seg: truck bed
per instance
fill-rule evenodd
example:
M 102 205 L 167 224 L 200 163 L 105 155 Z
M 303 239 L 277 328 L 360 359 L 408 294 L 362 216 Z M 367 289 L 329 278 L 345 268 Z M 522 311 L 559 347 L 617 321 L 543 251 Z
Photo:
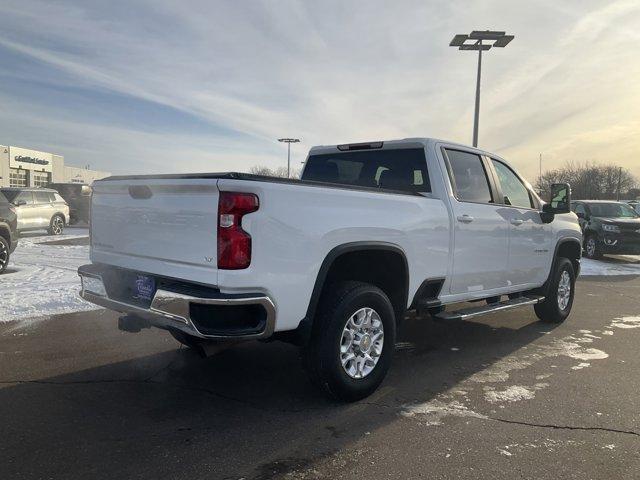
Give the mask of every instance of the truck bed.
M 275 177 L 238 172 L 213 172 L 211 173 L 155 174 L 116 176 L 111 176 L 100 180 L 99 182 L 137 180 L 178 180 L 201 179 L 219 179 L 264 182 L 305 186 L 344 189 L 365 191 L 375 193 L 385 193 L 402 194 L 416 196 L 422 195 L 416 192 L 351 184 L 346 184 L 290 178 Z

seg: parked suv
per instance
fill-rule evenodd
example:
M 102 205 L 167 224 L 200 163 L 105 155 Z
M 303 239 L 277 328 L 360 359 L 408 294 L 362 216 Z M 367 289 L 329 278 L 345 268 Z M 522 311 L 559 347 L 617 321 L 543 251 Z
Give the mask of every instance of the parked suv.
M 81 222 L 89 224 L 91 196 L 92 190 L 90 186 L 86 184 L 72 183 L 55 183 L 48 186 L 57 191 L 68 204 L 70 209 L 70 224 L 72 225 Z
M 17 217 L 14 206 L 10 204 L 10 203 L 2 193 L 0 193 L 0 274 L 5 271 L 9 262 L 9 258 L 11 254 L 15 249 L 18 241 L 17 238 L 18 237 L 16 229 L 17 225 Z
M 613 201 L 582 200 L 573 202 L 572 208 L 578 217 L 584 237 L 583 243 L 586 257 L 594 259 L 600 258 L 604 254 L 640 254 L 640 216 L 632 207 L 625 203 Z
M 69 206 L 64 200 L 55 190 L 43 188 L 4 188 L 0 190 L 6 198 L 15 208 L 17 216 L 17 228 L 18 232 L 33 230 L 47 229 L 50 235 L 59 235 L 63 233 L 64 228 L 69 222 Z

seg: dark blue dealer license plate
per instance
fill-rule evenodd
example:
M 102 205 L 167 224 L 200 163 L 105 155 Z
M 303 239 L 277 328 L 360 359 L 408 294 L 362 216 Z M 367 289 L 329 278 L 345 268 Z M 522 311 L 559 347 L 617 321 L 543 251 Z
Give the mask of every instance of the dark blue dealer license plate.
M 153 277 L 147 275 L 137 274 L 136 276 L 134 288 L 134 298 L 142 300 L 150 301 L 153 297 L 156 289 L 155 280 Z

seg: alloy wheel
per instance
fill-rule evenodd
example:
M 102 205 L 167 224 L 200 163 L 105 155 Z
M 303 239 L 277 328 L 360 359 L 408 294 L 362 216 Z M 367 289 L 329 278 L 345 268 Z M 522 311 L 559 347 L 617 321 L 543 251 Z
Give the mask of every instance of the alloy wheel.
M 365 307 L 358 310 L 349 317 L 344 327 L 340 342 L 340 359 L 343 369 L 351 378 L 360 379 L 369 375 L 375 368 L 382 353 L 384 341 L 384 325 L 379 315 L 373 308 Z
M 571 278 L 569 272 L 563 270 L 559 280 L 557 296 L 558 307 L 562 312 L 566 309 L 569 303 L 571 296 Z
M 61 218 L 56 216 L 53 220 L 52 225 L 52 231 L 55 235 L 59 235 L 61 234 L 63 230 L 64 224 Z
M 6 265 L 8 261 L 9 257 L 9 253 L 8 249 L 4 243 L 0 241 L 0 271 L 2 271 Z

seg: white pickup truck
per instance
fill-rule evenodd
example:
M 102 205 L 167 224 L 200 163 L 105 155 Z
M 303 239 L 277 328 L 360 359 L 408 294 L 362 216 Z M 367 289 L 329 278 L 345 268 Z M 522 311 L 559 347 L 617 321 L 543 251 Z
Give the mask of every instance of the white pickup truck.
M 414 309 L 442 320 L 457 320 L 531 304 L 542 321 L 561 322 L 570 314 L 581 257 L 581 232 L 576 215 L 570 212 L 570 192 L 568 184 L 552 185 L 552 201 L 544 204 L 529 185 L 500 157 L 482 150 L 435 139 L 419 138 L 311 148 L 300 180 L 271 178 L 238 173 L 130 176 L 111 177 L 94 183 L 91 214 L 91 264 L 80 267 L 83 299 L 124 314 L 119 327 L 132 332 L 151 325 L 170 331 L 179 341 L 191 347 L 249 339 L 277 339 L 298 343 L 311 378 L 332 396 L 349 401 L 366 397 L 378 387 L 391 365 L 398 326 L 406 311 Z M 451 306 L 463 302 L 480 302 L 473 305 Z

